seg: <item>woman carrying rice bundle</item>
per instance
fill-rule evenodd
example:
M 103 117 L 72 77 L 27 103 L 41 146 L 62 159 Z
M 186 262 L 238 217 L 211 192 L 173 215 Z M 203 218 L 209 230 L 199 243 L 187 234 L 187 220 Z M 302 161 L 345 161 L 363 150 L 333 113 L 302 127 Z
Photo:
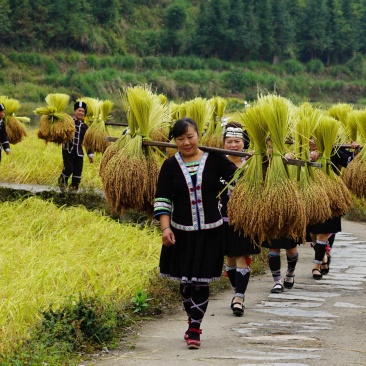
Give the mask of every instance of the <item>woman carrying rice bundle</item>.
M 75 126 L 75 131 L 72 139 L 62 144 L 62 154 L 64 167 L 58 181 L 60 189 L 63 193 L 67 189 L 70 176 L 72 175 L 72 180 L 69 189 L 71 191 L 77 191 L 79 187 L 81 179 L 83 167 L 84 154 L 82 146 L 85 134 L 88 128 L 88 127 L 84 122 L 84 117 L 87 110 L 87 105 L 82 101 L 74 103 L 74 116 L 73 118 Z M 91 149 L 87 153 L 90 163 L 94 163 L 94 155 Z
M 328 273 L 331 259 L 330 250 L 333 243 L 335 234 L 341 231 L 341 216 L 345 213 L 351 202 L 351 197 L 347 188 L 338 175 L 340 172 L 336 165 L 347 167 L 349 160 L 348 155 L 343 155 L 343 159 L 335 152 L 333 147 L 336 141 L 339 129 L 339 122 L 330 117 L 324 117 L 319 123 L 317 127 L 314 131 L 314 140 L 310 139 L 311 160 L 319 160 L 322 164 L 322 171 L 316 171 L 319 183 L 327 187 L 327 193 L 331 203 L 332 216 L 326 220 L 309 226 L 308 230 L 310 234 L 314 251 L 314 266 L 312 270 L 312 275 L 315 280 L 321 280 L 323 275 Z
M 224 221 L 225 239 L 225 251 L 226 261 L 225 266 L 227 275 L 234 291 L 234 296 L 232 300 L 231 307 L 234 315 L 239 316 L 244 315 L 244 306 L 245 294 L 250 278 L 250 267 L 251 255 L 260 253 L 260 249 L 249 236 L 245 236 L 237 231 L 234 230 L 234 226 L 230 225 L 228 221 L 227 206 L 233 187 L 228 185 L 228 182 L 222 179 L 222 189 L 226 189 L 221 194 L 221 213 Z M 236 122 L 229 122 L 224 126 L 223 133 L 223 141 L 225 149 L 236 151 L 243 151 L 244 148 L 248 148 L 245 144 L 245 133 L 241 125 Z M 229 155 L 228 159 L 232 162 L 240 169 L 245 161 L 244 157 Z
M 199 131 L 196 122 L 189 118 L 184 118 L 177 121 L 171 130 L 179 151 L 173 156 L 165 160 L 161 168 L 158 180 L 154 208 L 154 216 L 159 219 L 162 232 L 162 248 L 160 258 L 160 274 L 165 277 L 180 281 L 180 292 L 184 308 L 187 314 L 189 327 L 184 336 L 188 349 L 198 349 L 200 345 L 201 324 L 208 305 L 209 297 L 209 283 L 220 279 L 222 271 L 224 256 L 224 243 L 223 222 L 218 205 L 218 196 L 220 189 L 220 178 L 230 181 L 238 168 L 223 155 L 212 153 L 205 153 L 198 148 L 199 138 Z
M 5 121 L 4 122 L 5 116 L 5 108 L 4 104 L 0 104 L 0 162 L 1 160 L 1 152 L 3 148 L 5 152 L 8 156 L 10 153 L 10 147 L 8 138 L 6 130 Z

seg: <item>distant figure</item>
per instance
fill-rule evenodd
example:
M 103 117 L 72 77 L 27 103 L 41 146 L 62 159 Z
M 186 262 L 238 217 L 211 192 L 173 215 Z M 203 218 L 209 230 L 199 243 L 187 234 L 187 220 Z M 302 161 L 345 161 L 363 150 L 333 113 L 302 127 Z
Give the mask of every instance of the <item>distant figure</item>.
M 62 145 L 62 152 L 64 168 L 58 180 L 60 189 L 63 193 L 68 187 L 68 179 L 72 174 L 72 180 L 68 191 L 77 191 L 80 183 L 83 167 L 83 162 L 84 154 L 82 146 L 85 134 L 88 128 L 88 126 L 84 123 L 84 119 L 87 109 L 87 104 L 81 101 L 74 104 L 74 113 L 75 131 L 73 139 L 67 142 Z M 90 163 L 94 163 L 94 155 L 92 149 L 87 152 Z
M 11 154 L 10 153 L 10 146 L 7 133 L 6 131 L 5 120 L 4 121 L 5 115 L 5 108 L 4 104 L 0 104 L 0 162 L 1 160 L 1 152 L 3 148 L 7 155 Z

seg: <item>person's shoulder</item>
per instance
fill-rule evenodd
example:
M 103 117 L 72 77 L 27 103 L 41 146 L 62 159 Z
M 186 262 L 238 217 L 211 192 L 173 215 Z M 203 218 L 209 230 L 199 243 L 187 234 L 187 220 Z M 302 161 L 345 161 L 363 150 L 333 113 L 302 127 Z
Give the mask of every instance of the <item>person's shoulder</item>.
M 177 160 L 175 156 L 175 155 L 172 156 L 164 160 L 163 165 L 166 166 L 172 166 L 176 164 L 177 164 Z

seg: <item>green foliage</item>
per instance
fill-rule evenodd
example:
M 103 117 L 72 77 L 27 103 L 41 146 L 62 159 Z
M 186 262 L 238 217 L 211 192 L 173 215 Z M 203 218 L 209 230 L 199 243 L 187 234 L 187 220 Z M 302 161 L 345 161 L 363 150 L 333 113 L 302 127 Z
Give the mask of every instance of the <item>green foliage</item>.
M 314 60 L 310 60 L 306 65 L 306 70 L 311 73 L 316 74 L 320 74 L 324 69 L 325 68 L 323 63 L 321 60 L 315 59 Z
M 359 53 L 353 57 L 346 63 L 346 67 L 349 69 L 352 74 L 353 75 L 362 78 L 365 74 L 365 60 L 363 56 Z
M 353 197 L 353 201 L 352 205 L 348 210 L 345 216 L 345 218 L 352 221 L 365 222 L 366 222 L 366 198 L 358 198 L 354 196 Z
M 114 340 L 116 336 L 116 330 L 118 322 L 118 315 L 116 311 L 110 303 L 103 303 L 100 299 L 82 295 L 77 299 L 71 297 L 58 309 L 53 309 L 52 305 L 46 310 L 41 312 L 42 319 L 38 334 L 43 340 L 47 346 L 53 346 L 57 344 L 65 345 L 66 349 L 71 352 L 79 349 L 83 345 L 94 346 L 101 345 L 105 345 Z
M 138 290 L 132 298 L 131 301 L 133 308 L 134 313 L 144 313 L 147 309 L 149 305 L 148 302 L 152 299 L 148 297 L 148 295 L 146 291 L 146 289 L 142 290 Z
M 300 62 L 296 60 L 292 59 L 291 59 L 283 62 L 281 66 L 285 69 L 286 73 L 293 75 L 300 73 L 304 71 L 304 65 Z

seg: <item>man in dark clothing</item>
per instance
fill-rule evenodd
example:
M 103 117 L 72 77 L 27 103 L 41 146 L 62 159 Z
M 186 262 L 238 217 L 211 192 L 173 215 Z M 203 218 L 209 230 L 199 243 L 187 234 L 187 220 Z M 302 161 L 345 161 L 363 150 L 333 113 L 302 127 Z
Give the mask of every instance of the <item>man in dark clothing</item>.
M 80 101 L 74 104 L 74 114 L 75 132 L 72 140 L 67 142 L 62 145 L 62 152 L 64 168 L 58 180 L 61 191 L 65 191 L 68 186 L 68 179 L 72 174 L 72 180 L 68 191 L 77 191 L 81 180 L 84 154 L 82 146 L 84 137 L 88 126 L 84 123 L 84 119 L 87 109 L 86 103 Z M 93 151 L 89 150 L 87 153 L 90 163 L 94 163 L 94 156 Z
M 4 104 L 0 104 L 0 162 L 1 160 L 1 152 L 3 148 L 6 153 L 6 154 L 10 154 L 10 146 L 6 130 L 5 121 L 5 108 Z

